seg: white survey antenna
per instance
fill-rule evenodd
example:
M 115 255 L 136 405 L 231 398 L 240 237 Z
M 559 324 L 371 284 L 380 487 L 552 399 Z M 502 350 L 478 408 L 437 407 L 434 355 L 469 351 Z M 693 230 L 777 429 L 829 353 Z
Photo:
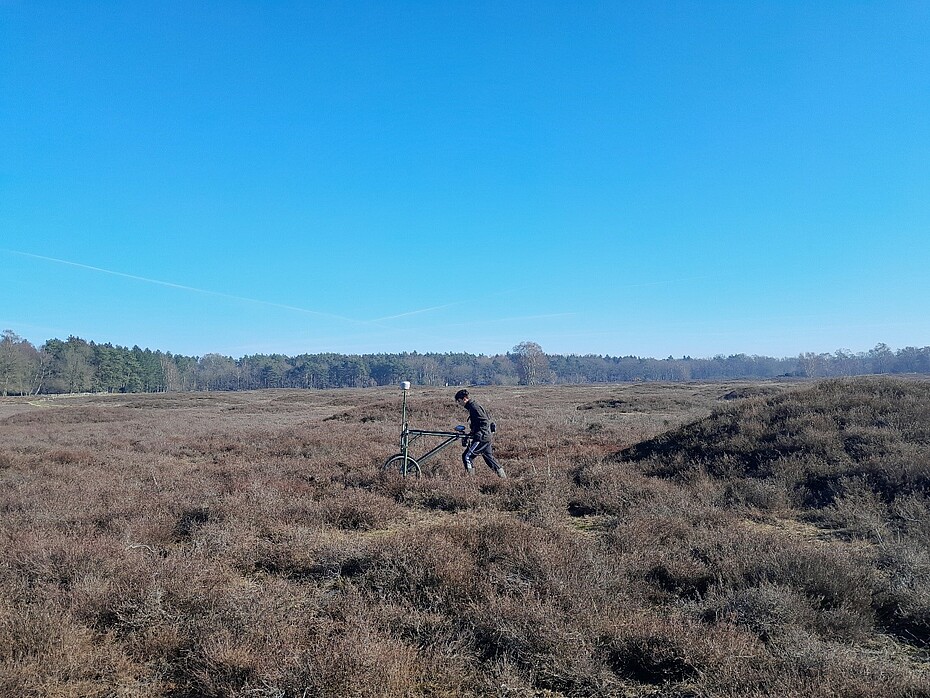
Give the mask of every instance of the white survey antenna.
M 400 383 L 400 386 L 403 391 L 407 391 L 410 390 L 411 384 L 409 381 L 404 381 Z

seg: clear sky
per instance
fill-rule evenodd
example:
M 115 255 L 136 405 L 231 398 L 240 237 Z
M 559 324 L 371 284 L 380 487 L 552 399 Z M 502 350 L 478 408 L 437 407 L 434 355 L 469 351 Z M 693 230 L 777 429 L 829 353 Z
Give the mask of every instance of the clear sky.
M 738 353 L 776 355 L 930 345 L 930 2 L 632 2 L 363 2 L 184 2 L 0 0 L 0 325 L 35 343 L 68 336 L 186 354 L 429 352 L 504 353 L 521 341 L 537 341 L 548 353 L 697 357 Z

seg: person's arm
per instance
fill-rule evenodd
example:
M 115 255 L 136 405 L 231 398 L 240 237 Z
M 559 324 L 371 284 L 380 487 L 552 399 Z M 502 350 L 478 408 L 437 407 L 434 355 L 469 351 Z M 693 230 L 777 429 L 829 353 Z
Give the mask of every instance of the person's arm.
M 480 405 L 476 405 L 473 412 L 474 416 L 473 423 L 472 432 L 475 437 L 481 440 L 490 440 L 490 417 L 486 410 Z
M 470 436 L 474 438 L 479 438 L 481 427 L 481 418 L 478 410 L 473 403 L 469 402 L 467 406 L 469 415 Z

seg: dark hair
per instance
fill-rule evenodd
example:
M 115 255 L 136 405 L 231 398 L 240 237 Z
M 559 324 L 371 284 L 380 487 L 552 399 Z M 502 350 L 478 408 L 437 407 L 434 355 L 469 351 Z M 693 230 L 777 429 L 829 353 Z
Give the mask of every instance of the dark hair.
M 468 397 L 469 395 L 468 391 L 465 389 L 460 389 L 455 395 L 455 400 L 457 401 Z

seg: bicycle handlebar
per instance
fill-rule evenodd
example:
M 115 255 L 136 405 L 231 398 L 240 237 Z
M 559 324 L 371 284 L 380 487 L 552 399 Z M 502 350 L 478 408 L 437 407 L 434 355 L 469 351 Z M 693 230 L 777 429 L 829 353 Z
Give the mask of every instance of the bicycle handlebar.
M 463 437 L 468 437 L 471 435 L 464 431 L 447 431 L 431 430 L 411 429 L 407 429 L 405 433 L 417 435 L 438 436 Z

